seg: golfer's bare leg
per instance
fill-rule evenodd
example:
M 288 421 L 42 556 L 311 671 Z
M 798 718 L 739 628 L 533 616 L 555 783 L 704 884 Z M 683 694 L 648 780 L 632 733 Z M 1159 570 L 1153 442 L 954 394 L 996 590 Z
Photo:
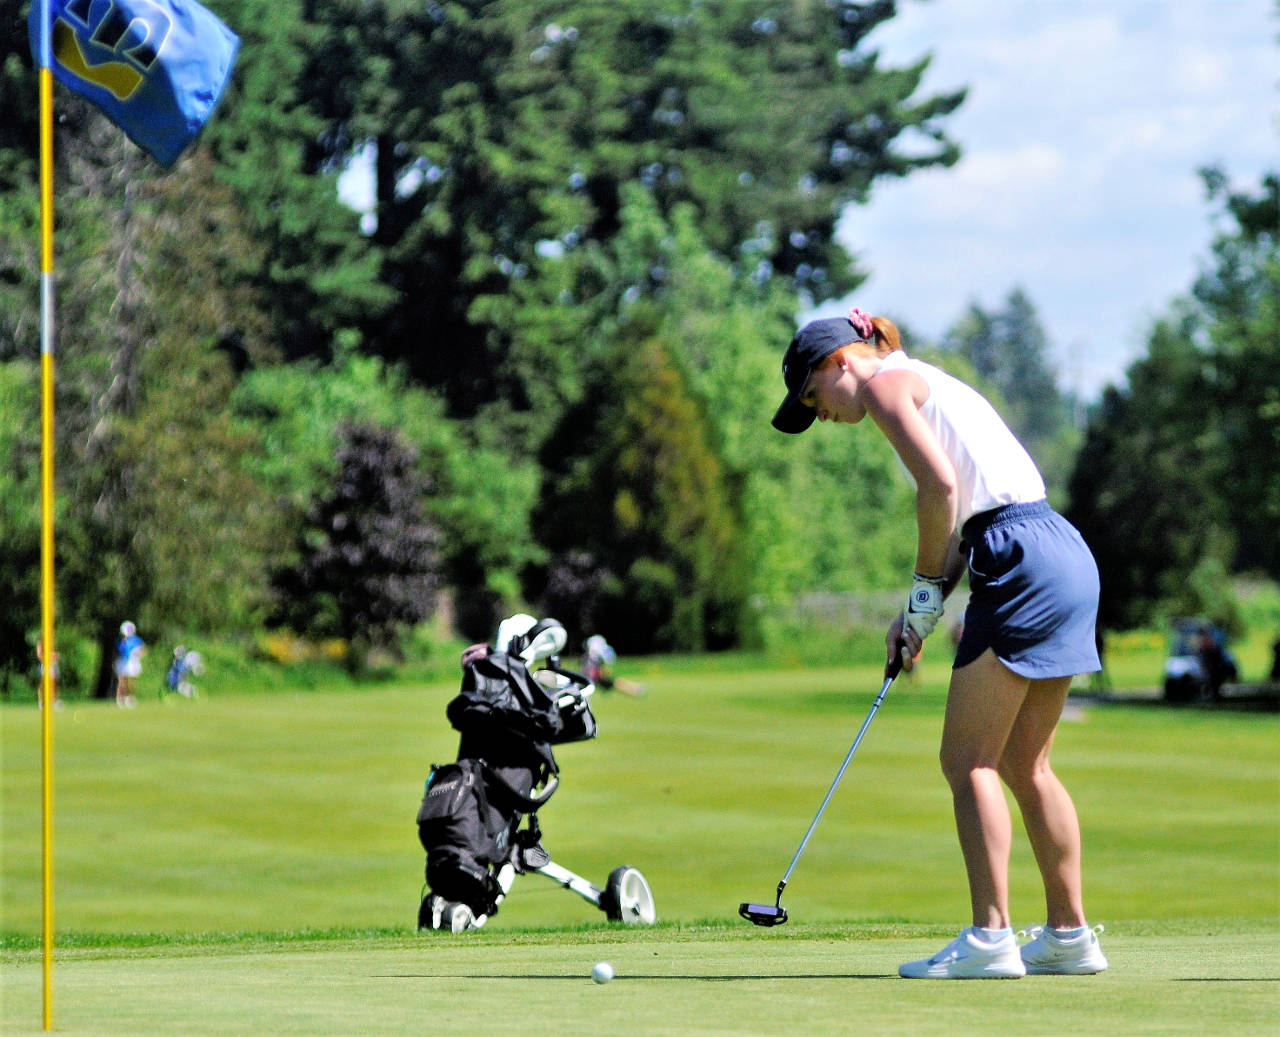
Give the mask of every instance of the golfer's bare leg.
M 1077 815 L 1071 797 L 1050 766 L 1050 750 L 1072 679 L 1068 678 L 1032 682 L 1010 734 L 999 770 L 1019 804 L 1024 824 L 1044 882 L 1048 925 L 1059 928 L 1071 928 L 1086 925 L 1082 897 L 1081 860 L 1081 838 Z
M 1001 929 L 1010 925 L 1008 902 L 1008 870 L 1011 841 L 1011 818 L 998 770 L 1009 735 L 1027 694 L 1029 681 L 1011 672 L 988 650 L 972 663 L 954 670 L 948 696 L 940 756 L 943 772 L 952 791 L 955 818 L 970 889 L 974 925 Z

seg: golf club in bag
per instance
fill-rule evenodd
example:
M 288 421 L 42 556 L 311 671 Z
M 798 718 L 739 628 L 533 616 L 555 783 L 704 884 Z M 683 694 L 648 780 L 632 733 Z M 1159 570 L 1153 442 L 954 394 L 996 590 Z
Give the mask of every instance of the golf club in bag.
M 902 668 L 899 650 L 885 668 L 884 682 L 833 781 L 778 885 L 775 904 L 744 902 L 739 905 L 739 915 L 757 925 L 770 927 L 786 923 L 788 919 L 787 910 L 781 906 L 781 898 L 792 873 L 805 849 L 818 823 L 844 775 L 870 724 L 892 683 Z

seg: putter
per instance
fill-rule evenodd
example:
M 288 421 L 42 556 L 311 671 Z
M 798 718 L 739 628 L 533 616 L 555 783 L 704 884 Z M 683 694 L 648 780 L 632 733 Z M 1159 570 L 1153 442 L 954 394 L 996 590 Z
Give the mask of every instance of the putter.
M 886 665 L 884 682 L 818 810 L 777 887 L 775 904 L 744 902 L 739 905 L 740 916 L 759 926 L 770 927 L 786 923 L 788 919 L 787 911 L 781 904 L 781 899 L 791 875 L 807 845 L 821 817 L 844 775 L 875 714 L 880 706 L 890 686 L 902 668 L 900 649 Z

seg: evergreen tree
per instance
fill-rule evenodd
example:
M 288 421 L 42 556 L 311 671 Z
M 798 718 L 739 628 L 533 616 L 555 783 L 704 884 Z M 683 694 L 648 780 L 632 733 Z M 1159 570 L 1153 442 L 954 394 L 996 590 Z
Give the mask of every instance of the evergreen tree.
M 537 395 L 548 370 L 561 370 L 555 342 L 532 340 L 511 301 L 549 252 L 561 266 L 582 266 L 581 276 L 559 277 L 543 298 L 589 304 L 592 293 L 609 290 L 591 274 L 619 226 L 624 184 L 638 180 L 650 189 L 665 215 L 689 203 L 710 248 L 733 261 L 748 254 L 761 277 L 776 275 L 816 300 L 837 296 L 858 282 L 847 255 L 834 240 L 835 221 L 846 204 L 865 200 L 874 180 L 956 160 L 957 152 L 940 127 L 963 95 L 914 99 L 926 63 L 903 69 L 882 69 L 864 37 L 894 12 L 894 4 L 789 0 L 764 13 L 753 2 L 695 5 L 606 0 L 575 4 L 498 0 L 418 5 L 363 0 L 316 7 L 321 35 L 306 82 L 328 123 L 323 138 L 332 162 L 342 163 L 360 146 L 375 153 L 376 243 L 385 250 L 384 281 L 398 296 L 386 319 L 367 325 L 370 342 L 389 356 L 404 358 L 418 377 L 445 390 L 453 414 L 468 416 L 498 398 L 491 425 L 550 402 Z M 569 371 L 557 389 L 571 397 L 582 388 Z M 930 144 L 907 152 L 896 145 L 907 134 Z
M 1071 420 L 1070 405 L 1059 389 L 1049 356 L 1049 343 L 1034 306 L 1022 288 L 1012 289 L 1002 309 L 988 312 L 976 303 L 948 330 L 941 347 L 962 357 L 972 368 L 976 376 L 975 387 L 984 392 L 1034 458 L 1045 479 L 1051 500 L 1056 501 L 1063 493 L 1080 438 Z
M 709 599 L 676 622 L 680 638 L 721 643 L 752 580 L 784 594 L 806 576 L 857 571 L 836 551 L 816 569 L 788 497 L 792 490 L 838 494 L 836 476 L 816 476 L 778 443 L 752 455 L 757 403 L 775 393 L 777 343 L 786 337 L 798 292 L 814 300 L 841 294 L 860 278 L 832 236 L 843 206 L 864 200 L 875 180 L 956 159 L 940 126 L 961 97 L 917 98 L 923 67 L 883 69 L 865 36 L 894 12 L 892 2 L 785 3 L 765 15 L 744 0 L 720 5 L 474 1 L 456 3 L 208 1 L 245 41 L 230 90 L 202 138 L 173 173 L 163 176 L 90 107 L 59 89 L 56 153 L 60 227 L 60 482 L 72 517 L 60 536 L 60 573 L 79 622 L 107 644 L 124 613 L 143 626 L 251 623 L 259 613 L 270 546 L 299 518 L 324 467 L 303 463 L 368 401 L 346 401 L 321 421 L 305 392 L 268 400 L 245 387 L 292 381 L 270 359 L 331 355 L 340 369 L 355 348 L 400 358 L 467 422 L 447 421 L 434 400 L 398 382 L 373 395 L 412 444 L 438 491 L 424 505 L 444 534 L 441 563 L 469 632 L 489 634 L 492 614 L 521 595 L 516 573 L 544 559 L 527 526 L 539 476 L 531 459 L 589 385 L 604 396 L 632 365 L 606 369 L 624 340 L 654 360 L 649 372 L 676 387 L 674 444 L 688 444 L 698 495 L 664 483 L 667 501 L 714 501 L 741 539 L 723 602 Z M 0 361 L 35 356 L 37 216 L 34 80 L 20 18 L 9 20 L 0 97 Z M 703 572 L 701 549 L 654 545 L 632 582 L 655 602 Z M 363 147 L 375 156 L 376 222 L 367 236 L 335 197 L 337 173 Z M 622 236 L 639 190 L 658 236 Z M 731 350 L 717 340 L 714 315 L 723 315 Z M 652 475 L 641 465 L 623 470 L 642 484 Z M 640 421 L 615 409 L 608 421 Z
M 1280 340 L 1280 265 L 1276 231 L 1280 200 L 1280 177 L 1266 176 L 1259 195 L 1228 192 L 1220 172 L 1206 173 L 1210 199 L 1223 205 L 1234 224 L 1214 241 L 1215 267 L 1196 282 L 1193 298 L 1179 300 L 1151 332 L 1148 355 L 1128 368 L 1126 388 L 1108 390 L 1090 421 L 1071 483 L 1070 517 L 1092 546 L 1103 574 L 1102 621 L 1124 627 L 1149 620 L 1160 607 L 1197 608 L 1203 596 L 1195 591 L 1201 573 L 1257 572 L 1280 579 L 1280 551 L 1274 534 L 1280 510 L 1280 362 L 1275 344 Z
M 1227 221 L 1212 245 L 1213 265 L 1196 281 L 1192 294 L 1205 311 L 1212 366 L 1207 398 L 1200 405 L 1208 404 L 1230 468 L 1224 500 L 1236 541 L 1233 570 L 1260 572 L 1280 580 L 1280 397 L 1280 173 L 1265 174 L 1256 193 L 1230 190 L 1224 175 L 1214 168 L 1202 172 L 1210 201 L 1220 206 Z
M 1192 341 L 1193 317 L 1160 321 L 1150 336 L 1148 357 L 1130 367 L 1128 391 L 1108 388 L 1088 427 L 1069 487 L 1071 504 L 1067 515 L 1088 542 L 1098 563 L 1103 585 L 1099 621 L 1104 627 L 1125 628 L 1150 620 L 1158 603 L 1173 595 L 1204 556 L 1229 557 L 1231 543 L 1225 542 L 1219 486 L 1223 458 L 1210 437 L 1204 436 L 1203 416 L 1187 405 L 1205 393 L 1203 357 Z
M 1041 443 L 1058 433 L 1067 420 L 1067 411 L 1050 362 L 1048 340 L 1032 302 L 1022 289 L 1014 288 L 1000 311 L 986 312 L 975 302 L 943 339 L 943 348 L 959 352 L 972 366 L 983 383 L 995 389 L 1006 420 L 1018 436 L 1030 446 Z
M 380 279 L 380 257 L 358 230 L 359 217 L 341 203 L 337 194 L 337 170 L 316 145 L 324 124 L 307 97 L 310 63 L 323 32 L 305 19 L 305 4 L 272 0 L 210 0 L 208 5 L 241 36 L 242 43 L 231 82 L 216 114 L 196 145 L 214 159 L 217 176 L 233 190 L 242 207 L 242 220 L 262 249 L 254 264 L 240 271 L 258 283 L 279 350 L 287 358 L 330 355 L 337 333 L 380 316 L 395 296 Z
M 1034 306 L 1023 290 L 1017 287 L 1011 292 L 999 317 L 998 333 L 1005 346 L 1006 366 L 999 371 L 996 383 L 1015 411 L 1011 417 L 1019 432 L 1032 444 L 1043 442 L 1056 434 L 1066 421 L 1067 414 L 1049 354 L 1049 342 Z
M 600 408 L 587 404 L 573 410 L 547 445 L 542 459 L 550 477 L 534 518 L 536 535 L 557 556 L 556 581 L 566 582 L 575 559 L 596 618 L 616 646 L 625 651 L 694 650 L 727 646 L 737 641 L 748 581 L 742 564 L 741 519 L 729 495 L 719 459 L 706 441 L 706 423 L 688 392 L 667 344 L 650 333 L 653 324 L 637 317 L 615 358 L 608 398 Z

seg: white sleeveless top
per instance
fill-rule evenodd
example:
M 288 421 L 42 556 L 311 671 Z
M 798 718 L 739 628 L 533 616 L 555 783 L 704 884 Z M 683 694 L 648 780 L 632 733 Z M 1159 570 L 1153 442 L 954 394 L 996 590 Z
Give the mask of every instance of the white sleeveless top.
M 1044 481 L 1033 460 L 986 398 L 965 383 L 932 365 L 910 358 L 899 349 L 883 358 L 878 373 L 894 370 L 908 370 L 920 376 L 928 385 L 929 395 L 920 410 L 955 469 L 958 485 L 957 532 L 972 515 L 1013 503 L 1030 503 L 1042 500 L 1047 496 Z

